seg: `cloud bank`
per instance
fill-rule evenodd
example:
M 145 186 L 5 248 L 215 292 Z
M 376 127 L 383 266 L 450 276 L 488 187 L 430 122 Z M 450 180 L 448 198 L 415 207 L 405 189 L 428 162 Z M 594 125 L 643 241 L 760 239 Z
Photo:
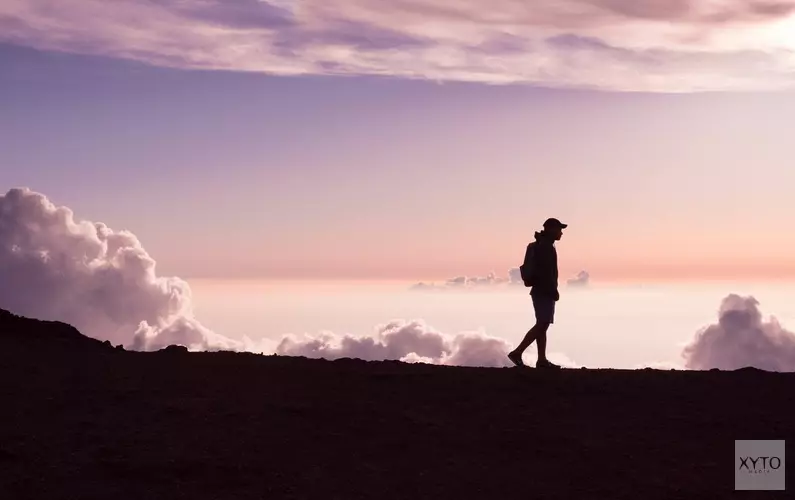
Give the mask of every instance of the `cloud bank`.
M 217 334 L 201 324 L 194 316 L 191 291 L 187 282 L 175 277 L 164 277 L 156 275 L 156 262 L 145 250 L 136 236 L 128 231 L 114 231 L 102 223 L 76 220 L 70 208 L 55 205 L 43 194 L 22 188 L 10 190 L 0 197 L 0 307 L 24 316 L 62 321 L 71 324 L 86 335 L 134 350 L 157 350 L 172 344 L 184 345 L 192 350 L 245 350 L 270 354 L 272 350 L 246 339 L 239 341 Z M 329 358 L 356 357 L 369 360 L 400 359 L 407 361 L 469 366 L 506 366 L 508 349 L 505 341 L 475 331 L 446 336 L 419 321 L 409 322 L 396 321 L 379 328 L 376 338 L 324 333 L 318 338 L 285 336 L 275 349 L 276 354 Z
M 421 321 L 393 321 L 378 328 L 375 336 L 336 335 L 332 333 L 325 333 L 318 336 L 305 336 L 301 338 L 291 335 L 285 336 L 276 349 L 276 354 L 314 358 L 338 359 L 343 358 L 357 358 L 365 360 L 398 360 L 406 362 L 420 362 L 443 365 L 492 367 L 507 367 L 512 366 L 506 355 L 513 347 L 502 339 L 489 336 L 481 332 L 465 332 L 454 335 L 448 335 L 435 330 Z M 560 354 L 549 354 L 550 359 L 568 367 L 578 367 L 574 362 Z
M 409 290 L 418 291 L 465 290 L 491 288 L 497 286 L 523 284 L 520 278 L 518 282 L 516 281 L 518 274 L 518 267 L 515 273 L 512 269 L 507 277 L 499 276 L 493 271 L 485 276 L 458 276 L 447 280 L 441 284 L 421 282 L 413 284 Z
M 137 350 L 156 350 L 172 344 L 184 345 L 192 350 L 244 350 L 269 353 L 274 352 L 246 339 L 239 341 L 222 336 L 203 326 L 194 316 L 190 286 L 180 278 L 157 276 L 155 262 L 132 232 L 112 230 L 102 223 L 76 220 L 70 208 L 56 206 L 42 194 L 24 188 L 10 190 L 0 197 L 0 307 L 25 316 L 63 321 L 71 324 L 87 335 Z M 317 336 L 284 336 L 275 349 L 276 354 L 326 358 L 355 357 L 367 360 L 398 360 L 460 366 L 509 366 L 506 356 L 511 347 L 507 342 L 478 331 L 449 335 L 435 330 L 422 321 L 400 321 L 378 327 L 374 336 L 341 335 L 325 332 Z M 795 371 L 795 334 L 783 328 L 774 318 L 764 322 L 757 299 L 731 294 L 721 302 L 717 323 L 700 330 L 682 352 L 685 369 L 735 369 L 751 366 L 770 371 Z M 492 273 L 483 279 L 450 279 L 457 287 L 467 283 L 492 284 L 501 280 Z M 566 366 L 577 367 L 576 363 L 559 354 L 550 354 L 550 358 Z
M 498 276 L 494 271 L 483 277 L 459 276 L 448 280 L 441 284 L 421 282 L 413 284 L 409 289 L 413 291 L 435 291 L 458 290 L 474 290 L 493 289 L 497 287 L 503 287 L 524 286 L 519 267 L 509 269 L 507 276 Z M 575 276 L 567 280 L 567 285 L 575 287 L 587 287 L 590 283 L 590 274 L 586 271 L 581 271 Z
M 514 0 L 118 0 L 3 0 L 0 4 L 0 40 L 33 47 L 131 59 L 155 65 L 191 69 L 252 71 L 278 75 L 322 74 L 379 75 L 447 81 L 538 84 L 548 86 L 637 91 L 680 92 L 702 90 L 767 89 L 792 88 L 795 69 L 795 3 L 789 0 L 550 0 L 521 2 Z
M 510 362 L 506 357 L 510 349 L 504 340 L 487 336 L 479 332 L 463 333 L 452 336 L 436 331 L 421 321 L 406 322 L 402 321 L 393 321 L 378 328 L 375 336 L 367 336 L 337 335 L 329 333 L 301 338 L 290 335 L 285 337 L 277 347 L 276 354 L 317 358 L 335 359 L 347 357 L 368 360 L 397 360 L 438 364 L 468 366 L 488 366 L 495 367 L 508 366 Z
M 185 281 L 171 277 L 158 277 L 155 272 L 155 262 L 147 253 L 135 235 L 127 231 L 114 231 L 103 224 L 75 220 L 73 213 L 68 207 L 57 207 L 43 195 L 27 189 L 12 189 L 0 197 L 0 307 L 21 315 L 67 322 L 89 336 L 138 350 L 154 350 L 178 343 L 194 350 L 239 349 L 241 344 L 211 331 L 193 317 L 191 290 Z
M 795 371 L 795 334 L 783 328 L 775 318 L 764 322 L 757 300 L 753 297 L 744 297 L 734 294 L 725 297 L 720 306 L 718 322 L 699 331 L 691 343 L 685 347 L 682 354 L 685 362 L 685 367 L 689 369 L 712 369 L 732 370 L 747 367 L 754 367 L 769 371 L 786 372 Z

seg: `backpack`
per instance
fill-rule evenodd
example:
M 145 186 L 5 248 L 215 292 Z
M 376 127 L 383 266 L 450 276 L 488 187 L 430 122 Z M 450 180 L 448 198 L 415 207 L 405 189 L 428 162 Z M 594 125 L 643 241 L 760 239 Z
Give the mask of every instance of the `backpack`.
M 527 247 L 523 263 L 519 268 L 521 278 L 526 287 L 532 287 L 535 273 L 535 257 L 534 259 L 535 242 L 531 242 Z

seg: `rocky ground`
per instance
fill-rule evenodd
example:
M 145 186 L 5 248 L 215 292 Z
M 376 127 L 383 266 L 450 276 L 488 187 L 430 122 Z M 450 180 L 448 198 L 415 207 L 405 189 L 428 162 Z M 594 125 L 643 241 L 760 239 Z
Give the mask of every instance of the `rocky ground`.
M 795 374 L 767 373 L 752 369 L 724 372 L 585 370 L 541 371 L 529 368 L 465 368 L 351 360 L 328 361 L 234 353 L 188 353 L 176 347 L 153 353 L 130 352 L 87 338 L 69 326 L 19 318 L 3 311 L 0 315 L 0 499 L 193 499 L 390 499 L 609 498 L 613 499 L 728 498 L 734 495 L 734 439 L 794 439 Z M 743 498 L 782 498 L 781 492 L 743 492 Z

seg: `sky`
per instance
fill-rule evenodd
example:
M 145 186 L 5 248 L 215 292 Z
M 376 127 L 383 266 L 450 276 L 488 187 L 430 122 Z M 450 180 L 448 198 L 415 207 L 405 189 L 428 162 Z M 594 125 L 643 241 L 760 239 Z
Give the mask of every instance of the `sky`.
M 558 248 L 564 278 L 585 270 L 594 281 L 636 281 L 736 279 L 766 280 L 795 278 L 792 185 L 790 117 L 795 116 L 795 2 L 675 0 L 667 1 L 575 0 L 528 2 L 505 0 L 279 0 L 153 0 L 0 0 L 0 193 L 25 186 L 74 211 L 76 217 L 131 231 L 157 260 L 158 273 L 186 278 L 236 278 L 439 281 L 461 276 L 505 275 L 520 262 L 527 242 L 548 216 L 570 224 Z
M 114 230 L 101 222 L 76 219 L 73 210 L 29 189 L 11 189 L 0 197 L 0 308 L 23 316 L 69 323 L 84 334 L 126 349 L 153 351 L 176 343 L 193 350 L 227 350 L 328 359 L 352 357 L 370 360 L 388 359 L 450 365 L 505 367 L 511 364 L 506 355 L 530 326 L 532 313 L 523 283 L 488 280 L 453 280 L 442 286 L 418 289 L 381 282 L 362 283 L 189 280 L 157 274 L 157 262 L 133 232 Z M 582 273 L 566 286 L 556 310 L 553 346 L 547 355 L 567 367 L 734 369 L 750 366 L 772 371 L 795 371 L 795 334 L 775 317 L 766 318 L 762 301 L 784 320 L 791 323 L 793 284 L 760 283 L 593 286 Z

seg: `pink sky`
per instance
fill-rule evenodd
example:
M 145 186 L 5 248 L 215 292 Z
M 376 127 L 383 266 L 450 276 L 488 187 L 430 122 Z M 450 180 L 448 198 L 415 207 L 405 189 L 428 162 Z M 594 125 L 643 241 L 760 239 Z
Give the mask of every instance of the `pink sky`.
M 0 168 L 1 190 L 26 186 L 74 209 L 77 216 L 135 232 L 165 275 L 220 278 L 442 280 L 461 275 L 505 274 L 522 258 L 524 246 L 544 219 L 553 215 L 570 224 L 559 249 L 563 278 L 587 269 L 594 280 L 771 279 L 795 277 L 791 119 L 795 112 L 792 90 L 795 35 L 791 2 L 628 2 L 569 0 L 561 2 L 446 2 L 240 0 L 215 2 L 65 0 L 58 3 L 0 0 Z

